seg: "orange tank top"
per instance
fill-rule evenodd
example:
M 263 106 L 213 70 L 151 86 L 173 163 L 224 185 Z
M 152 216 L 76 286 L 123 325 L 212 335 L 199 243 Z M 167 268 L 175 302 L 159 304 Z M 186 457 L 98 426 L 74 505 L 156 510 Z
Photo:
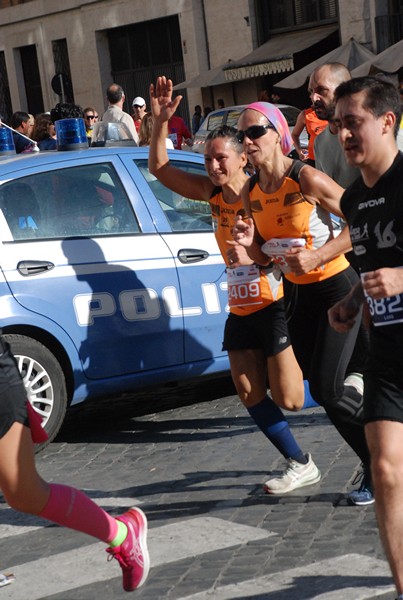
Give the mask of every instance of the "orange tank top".
M 221 188 L 215 188 L 209 201 L 211 209 L 214 233 L 221 253 L 227 266 L 229 306 L 230 312 L 240 316 L 245 316 L 261 310 L 273 302 L 283 297 L 283 286 L 277 270 L 260 268 L 255 266 L 231 269 L 227 259 L 228 241 L 233 241 L 232 230 L 237 215 L 244 215 L 245 211 L 241 199 L 235 203 L 228 203 L 224 200 Z
M 305 165 L 300 161 L 294 161 L 291 170 L 284 180 L 280 188 L 274 193 L 263 192 L 259 186 L 256 174 L 251 178 L 249 196 L 251 213 L 258 231 L 262 238 L 273 246 L 273 258 L 281 265 L 281 249 L 277 252 L 274 247 L 281 246 L 281 240 L 301 243 L 308 249 L 314 249 L 322 247 L 326 242 L 334 237 L 330 214 L 317 204 L 313 205 L 305 199 L 301 191 L 299 181 L 299 171 Z M 322 266 L 317 268 L 302 276 L 297 276 L 291 271 L 283 275 L 290 281 L 297 284 L 303 284 L 312 283 L 324 280 L 346 269 L 350 265 L 344 255 L 340 255 Z
M 320 120 L 316 115 L 315 111 L 311 108 L 305 110 L 305 126 L 309 137 L 308 146 L 308 158 L 314 160 L 314 142 L 316 137 L 326 128 L 328 124 L 328 120 Z

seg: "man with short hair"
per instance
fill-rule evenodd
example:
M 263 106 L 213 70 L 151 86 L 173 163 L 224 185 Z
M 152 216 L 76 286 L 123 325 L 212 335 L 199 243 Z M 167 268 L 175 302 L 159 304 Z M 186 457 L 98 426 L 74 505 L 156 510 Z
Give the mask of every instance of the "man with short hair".
M 144 116 L 147 111 L 146 103 L 143 97 L 138 96 L 133 99 L 132 106 L 133 113 L 132 115 L 136 130 L 138 133 L 140 128 L 141 122 Z
M 340 185 L 345 188 L 352 183 L 360 174 L 359 169 L 348 164 L 338 139 L 337 130 L 333 123 L 335 108 L 335 90 L 340 83 L 351 79 L 350 71 L 346 66 L 340 63 L 326 63 L 316 68 L 312 73 L 309 80 L 308 90 L 313 108 L 318 118 L 328 122 L 327 126 L 315 140 L 314 145 L 315 165 L 318 170 L 324 172 Z M 363 379 L 362 375 L 368 352 L 368 333 L 366 327 L 361 324 L 351 359 L 346 371 L 345 385 L 352 386 L 362 394 L 363 388 Z M 349 494 L 348 500 L 352 504 L 360 506 L 372 504 L 374 500 L 369 465 L 363 465 L 362 477 L 359 488 Z M 358 270 L 355 257 L 353 252 L 347 252 L 346 257 L 354 268 Z
M 26 139 L 26 137 L 30 137 L 33 127 L 31 116 L 27 113 L 23 111 L 18 111 L 12 114 L 11 121 L 11 126 L 14 130 L 13 134 L 14 142 L 16 153 L 31 152 L 35 144 Z M 18 134 L 17 132 L 23 134 L 23 136 Z
M 93 131 L 94 124 L 98 122 L 99 115 L 97 110 L 91 106 L 87 106 L 89 107 L 84 108 L 84 119 L 86 130 L 87 137 L 90 144 Z
M 353 166 L 349 165 L 346 160 L 337 136 L 337 131 L 332 122 L 335 109 L 334 91 L 341 82 L 351 79 L 350 71 L 342 63 L 327 63 L 316 68 L 312 73 L 309 81 L 308 90 L 313 108 L 318 118 L 328 122 L 328 125 L 314 141 L 315 167 L 328 175 L 344 188 L 351 184 L 359 176 L 359 170 Z
M 364 408 L 365 430 L 371 458 L 371 469 L 376 501 L 375 506 L 379 530 L 398 593 L 398 600 L 403 600 L 403 356 L 402 348 L 403 326 L 403 154 L 398 151 L 396 141 L 401 115 L 401 106 L 397 89 L 391 81 L 375 77 L 359 77 L 341 84 L 335 91 L 336 107 L 334 123 L 338 130 L 338 137 L 349 165 L 360 168 L 360 175 L 344 193 L 341 200 L 341 209 L 346 218 L 354 251 L 361 275 L 361 280 L 346 297 L 329 310 L 330 323 L 337 331 L 346 332 L 352 327 L 361 305 L 365 305 L 370 328 L 370 344 L 368 362 L 364 374 Z
M 122 122 L 127 128 L 133 139 L 138 145 L 139 141 L 138 135 L 132 118 L 129 114 L 123 111 L 123 107 L 125 100 L 125 95 L 123 89 L 120 85 L 113 83 L 107 89 L 106 95 L 109 105 L 102 117 L 102 121 L 107 123 Z

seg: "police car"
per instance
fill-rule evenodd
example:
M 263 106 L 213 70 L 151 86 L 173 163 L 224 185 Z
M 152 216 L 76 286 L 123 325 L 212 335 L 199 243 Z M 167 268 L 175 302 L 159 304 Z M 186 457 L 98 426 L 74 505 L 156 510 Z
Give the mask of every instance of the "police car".
M 51 441 L 60 429 L 67 407 L 91 398 L 114 395 L 152 384 L 181 380 L 228 371 L 228 357 L 221 348 L 227 305 L 225 266 L 215 241 L 208 205 L 171 192 L 150 174 L 147 167 L 147 148 L 117 146 L 0 156 L 0 276 L 1 328 L 15 355 L 32 405 L 39 414 Z M 203 159 L 192 152 L 170 151 L 170 160 L 179 168 L 195 173 L 204 173 Z

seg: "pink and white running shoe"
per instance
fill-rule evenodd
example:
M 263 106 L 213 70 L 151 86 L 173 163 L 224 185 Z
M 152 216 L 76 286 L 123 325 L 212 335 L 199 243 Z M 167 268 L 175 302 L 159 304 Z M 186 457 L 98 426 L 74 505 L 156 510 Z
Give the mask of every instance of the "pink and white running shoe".
M 128 592 L 132 591 L 143 585 L 147 578 L 150 567 L 150 561 L 147 546 L 147 519 L 141 508 L 133 507 L 116 519 L 127 525 L 128 533 L 127 537 L 121 545 L 113 548 L 107 548 L 106 550 L 113 558 L 117 559 L 122 569 L 123 575 L 123 589 Z

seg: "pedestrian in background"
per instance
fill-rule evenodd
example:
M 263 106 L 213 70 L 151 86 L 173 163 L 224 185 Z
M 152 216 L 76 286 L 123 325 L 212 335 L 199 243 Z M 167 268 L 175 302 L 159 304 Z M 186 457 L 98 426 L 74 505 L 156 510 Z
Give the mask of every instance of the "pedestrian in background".
M 106 95 L 108 103 L 108 107 L 102 116 L 102 121 L 106 123 L 111 123 L 122 122 L 127 128 L 132 139 L 138 144 L 138 134 L 132 118 L 129 114 L 123 111 L 123 107 L 125 100 L 125 95 L 123 89 L 120 85 L 114 83 L 107 87 Z
M 87 137 L 90 145 L 91 142 L 92 134 L 93 132 L 94 124 L 98 122 L 99 117 L 98 112 L 94 107 L 90 106 L 84 108 L 83 114 L 85 125 Z
M 32 122 L 31 115 L 23 111 L 18 111 L 13 114 L 11 120 L 11 127 L 14 129 L 13 136 L 16 153 L 28 152 L 32 151 L 33 145 L 27 138 L 31 137 L 33 127 Z M 21 133 L 22 135 L 18 135 Z
M 327 127 L 327 121 L 318 118 L 313 108 L 311 107 L 300 111 L 291 134 L 295 149 L 300 159 L 310 165 L 315 167 L 315 162 L 314 143 L 316 138 Z M 303 149 L 300 144 L 300 135 L 305 128 L 308 135 L 308 147 Z
M 195 135 L 199 129 L 201 124 L 202 124 L 203 120 L 202 110 L 200 105 L 196 105 L 194 111 L 194 113 L 192 117 L 192 131 L 193 135 Z
M 151 112 L 147 112 L 144 116 L 142 120 L 139 132 L 139 146 L 149 146 L 151 142 L 151 138 L 153 126 L 153 116 Z M 172 141 L 167 136 L 165 139 L 165 144 L 167 149 L 174 149 Z
M 32 134 L 32 139 L 36 141 L 40 151 L 53 150 L 57 150 L 57 143 L 56 138 L 55 127 L 53 121 L 48 113 L 42 113 L 36 116 L 35 123 Z
M 137 133 L 139 133 L 140 128 L 142 120 L 147 112 L 146 102 L 143 97 L 137 96 L 132 102 L 132 112 L 133 110 L 132 116 L 136 129 Z

